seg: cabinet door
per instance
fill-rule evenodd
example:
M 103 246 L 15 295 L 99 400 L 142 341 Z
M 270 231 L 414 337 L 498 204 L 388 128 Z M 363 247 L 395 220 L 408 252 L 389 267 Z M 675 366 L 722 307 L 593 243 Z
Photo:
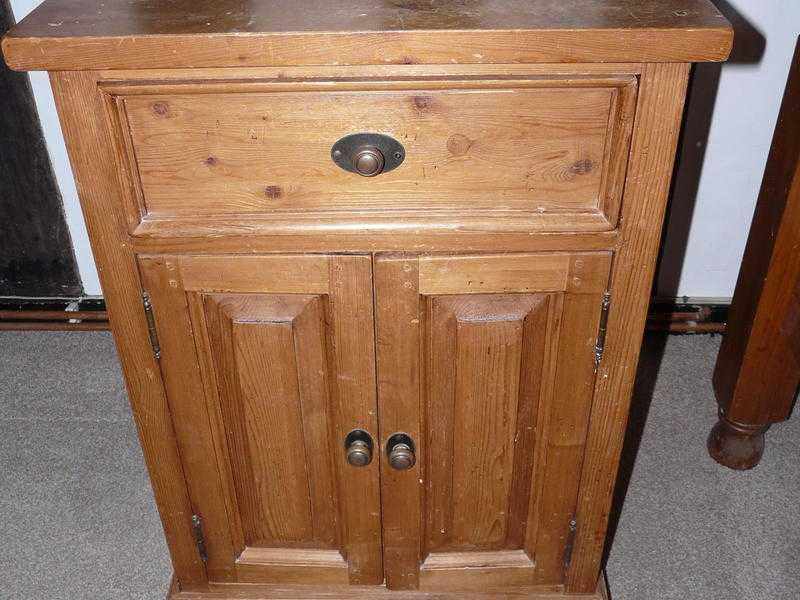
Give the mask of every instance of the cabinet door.
M 202 536 L 209 580 L 223 582 L 370 584 L 382 582 L 378 460 L 356 468 L 346 461 L 344 440 L 353 429 L 377 436 L 371 260 L 369 256 L 167 256 L 139 258 L 144 287 L 150 295 L 161 356 L 160 361 L 200 540 Z
M 595 374 L 595 349 L 611 258 L 609 252 L 468 256 L 377 256 L 375 261 L 379 412 L 380 416 L 384 565 L 388 586 L 393 588 L 448 589 L 484 589 L 529 586 L 556 586 L 562 583 L 575 509 Z M 398 432 L 412 440 L 417 462 L 407 470 L 392 469 L 388 452 Z

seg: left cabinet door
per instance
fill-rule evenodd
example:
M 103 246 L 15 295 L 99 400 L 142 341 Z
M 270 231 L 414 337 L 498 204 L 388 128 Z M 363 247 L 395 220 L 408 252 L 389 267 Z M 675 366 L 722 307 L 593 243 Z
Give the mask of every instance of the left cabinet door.
M 149 295 L 160 352 L 160 363 L 175 430 L 163 434 L 176 435 L 195 516 L 200 553 L 205 554 L 209 582 L 359 584 L 380 584 L 383 580 L 377 456 L 364 466 L 351 466 L 346 457 L 346 438 L 355 429 L 377 440 L 377 427 L 371 258 L 365 255 L 271 255 L 267 256 L 143 256 L 138 259 L 144 288 Z M 368 440 L 359 457 L 363 463 L 369 448 Z

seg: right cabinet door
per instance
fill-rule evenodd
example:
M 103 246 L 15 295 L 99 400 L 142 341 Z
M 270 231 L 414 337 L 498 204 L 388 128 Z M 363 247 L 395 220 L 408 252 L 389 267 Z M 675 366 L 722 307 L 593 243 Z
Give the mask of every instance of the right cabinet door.
M 567 561 L 594 385 L 596 348 L 612 256 L 606 252 L 447 256 L 376 255 L 375 269 L 384 560 L 387 587 L 398 589 L 448 590 L 493 589 L 561 585 Z

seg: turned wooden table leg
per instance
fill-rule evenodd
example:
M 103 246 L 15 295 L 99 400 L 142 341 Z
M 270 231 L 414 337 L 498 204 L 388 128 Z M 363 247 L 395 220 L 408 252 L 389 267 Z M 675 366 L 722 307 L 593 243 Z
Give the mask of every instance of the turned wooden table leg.
M 758 425 L 754 426 L 732 422 L 720 411 L 718 421 L 709 434 L 707 445 L 710 455 L 719 463 L 730 468 L 738 470 L 746 470 L 755 467 L 761 459 L 765 445 L 765 433 L 770 425 Z
M 797 250 L 800 240 L 800 43 L 793 61 L 729 315 L 728 326 L 717 360 L 713 380 L 720 416 L 708 439 L 708 451 L 717 462 L 734 469 L 748 469 L 757 465 L 764 451 L 764 434 L 771 424 L 787 419 L 791 413 L 800 380 L 800 254 Z

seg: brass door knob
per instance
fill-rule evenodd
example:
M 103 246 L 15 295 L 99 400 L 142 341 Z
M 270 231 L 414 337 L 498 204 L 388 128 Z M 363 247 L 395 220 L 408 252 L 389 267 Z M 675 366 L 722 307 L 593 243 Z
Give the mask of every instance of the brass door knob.
M 372 457 L 372 440 L 370 435 L 366 432 L 362 430 L 353 430 L 347 436 L 345 440 L 345 453 L 347 462 L 354 467 L 362 467 L 370 464 Z
M 401 433 L 396 433 L 391 436 L 387 443 L 387 456 L 390 466 L 396 470 L 406 470 L 412 468 L 416 462 L 415 447 L 414 441 L 408 435 Z
M 359 174 L 366 177 L 372 177 L 380 174 L 383 170 L 385 162 L 383 153 L 378 148 L 367 146 L 356 150 L 353 160 L 353 169 Z

